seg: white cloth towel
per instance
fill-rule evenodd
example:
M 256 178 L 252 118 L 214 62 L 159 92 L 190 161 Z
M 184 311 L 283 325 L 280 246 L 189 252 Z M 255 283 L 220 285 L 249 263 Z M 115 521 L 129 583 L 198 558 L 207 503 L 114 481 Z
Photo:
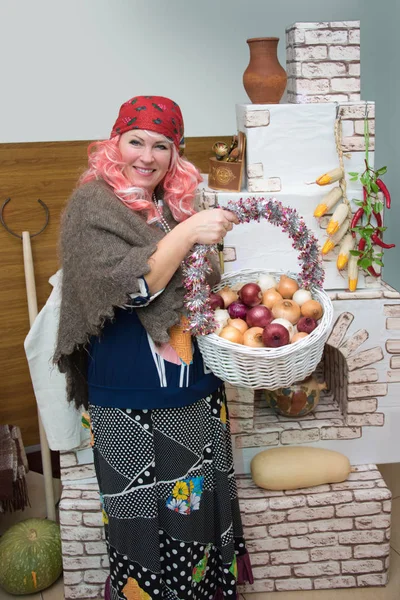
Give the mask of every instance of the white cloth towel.
M 37 316 L 25 340 L 24 345 L 35 395 L 43 425 L 48 439 L 49 447 L 53 450 L 65 451 L 78 447 L 89 434 L 81 425 L 81 412 L 66 400 L 66 387 L 65 378 L 52 363 L 52 358 L 54 351 L 58 326 L 61 291 L 61 269 L 48 280 L 53 287 L 52 292 L 43 308 Z

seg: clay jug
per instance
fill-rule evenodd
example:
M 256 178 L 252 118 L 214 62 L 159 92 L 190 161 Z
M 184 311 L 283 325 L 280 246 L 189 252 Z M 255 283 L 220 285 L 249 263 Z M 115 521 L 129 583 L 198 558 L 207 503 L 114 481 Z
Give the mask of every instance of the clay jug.
M 263 104 L 274 104 L 279 102 L 284 92 L 287 81 L 287 76 L 286 72 L 280 64 L 277 55 L 277 49 L 279 38 L 273 37 L 268 37 L 264 38 L 252 38 L 247 40 L 250 51 L 250 61 L 248 66 L 243 75 L 243 83 L 246 91 L 252 103 Z

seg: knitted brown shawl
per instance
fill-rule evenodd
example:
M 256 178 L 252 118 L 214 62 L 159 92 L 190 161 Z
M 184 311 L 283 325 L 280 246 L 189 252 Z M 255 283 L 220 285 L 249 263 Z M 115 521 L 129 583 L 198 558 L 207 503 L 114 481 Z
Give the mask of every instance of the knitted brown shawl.
M 87 354 L 85 347 L 91 335 L 99 335 L 106 320 L 113 318 L 115 308 L 126 303 L 129 293 L 139 292 L 137 278 L 148 273 L 150 269 L 148 259 L 156 251 L 158 241 L 166 234 L 156 225 L 148 225 L 144 216 L 126 207 L 115 195 L 110 187 L 103 181 L 93 181 L 82 186 L 74 192 L 63 215 L 61 229 L 60 248 L 63 273 L 60 317 L 57 344 L 53 360 L 66 375 L 68 400 L 75 401 L 76 407 L 87 406 Z M 137 309 L 139 319 L 154 341 L 162 343 L 169 340 L 169 328 L 180 321 L 183 308 L 184 289 L 182 283 L 182 273 L 179 267 L 163 292 L 147 306 Z M 210 285 L 214 285 L 220 279 L 215 260 L 213 263 L 214 270 L 209 279 Z M 171 228 L 176 225 L 168 208 L 164 205 L 164 215 Z

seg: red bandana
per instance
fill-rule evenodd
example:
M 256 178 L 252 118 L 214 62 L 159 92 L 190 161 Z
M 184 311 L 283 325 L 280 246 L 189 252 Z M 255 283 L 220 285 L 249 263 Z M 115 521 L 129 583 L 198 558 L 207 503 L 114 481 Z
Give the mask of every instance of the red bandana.
M 162 134 L 171 139 L 178 149 L 182 146 L 184 133 L 183 120 L 180 108 L 177 104 L 168 98 L 157 96 L 137 96 L 127 101 L 121 106 L 118 117 L 113 127 L 110 138 L 131 130 L 137 129 L 153 131 Z

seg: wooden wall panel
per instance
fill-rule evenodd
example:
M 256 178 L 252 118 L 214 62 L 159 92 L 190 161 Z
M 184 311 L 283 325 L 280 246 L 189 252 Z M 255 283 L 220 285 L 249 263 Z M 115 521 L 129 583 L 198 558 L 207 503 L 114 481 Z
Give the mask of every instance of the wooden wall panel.
M 58 269 L 57 242 L 60 214 L 80 174 L 85 169 L 88 141 L 54 142 L 15 144 L 0 144 L 0 203 L 11 197 L 4 211 L 4 218 L 9 227 L 18 233 L 24 231 L 37 232 L 44 223 L 44 212 L 38 201 L 39 197 L 48 207 L 50 212 L 49 225 L 41 235 L 32 239 L 32 244 L 39 311 L 45 303 L 51 289 L 48 279 Z M 29 329 L 29 325 L 23 268 L 22 241 L 12 236 L 0 225 L 0 423 L 16 424 L 21 428 L 25 445 L 37 444 L 39 440 L 35 401 L 23 346 L 23 342 Z M 208 157 L 212 155 L 211 146 L 218 139 L 228 142 L 230 138 L 229 137 L 186 138 L 186 156 L 203 172 L 208 172 Z

